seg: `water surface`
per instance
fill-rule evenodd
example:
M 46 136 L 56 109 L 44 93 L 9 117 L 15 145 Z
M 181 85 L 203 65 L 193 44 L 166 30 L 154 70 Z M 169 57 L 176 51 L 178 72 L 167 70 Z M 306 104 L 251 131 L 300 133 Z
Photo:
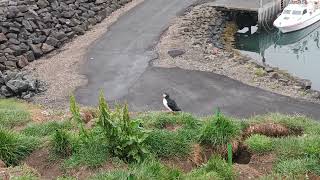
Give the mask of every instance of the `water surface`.
M 250 56 L 260 62 L 265 61 L 265 63 L 274 67 L 278 67 L 283 70 L 286 70 L 290 73 L 301 78 L 312 80 L 312 89 L 320 90 L 320 45 L 319 41 L 320 27 L 320 22 L 317 23 L 302 30 L 290 33 L 284 34 L 279 33 L 276 29 L 269 27 L 265 27 L 258 30 L 255 26 L 251 27 L 251 32 L 248 31 L 249 28 L 245 28 L 237 32 L 236 37 L 235 47 L 241 51 L 242 53 Z

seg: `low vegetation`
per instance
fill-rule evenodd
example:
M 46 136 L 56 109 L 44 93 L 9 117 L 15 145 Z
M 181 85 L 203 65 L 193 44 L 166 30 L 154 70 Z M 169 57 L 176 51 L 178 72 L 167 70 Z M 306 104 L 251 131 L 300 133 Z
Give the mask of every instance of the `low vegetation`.
M 91 171 L 85 178 L 94 180 L 107 179 L 182 179 L 188 180 L 195 179 L 201 180 L 208 179 L 236 179 L 240 176 L 234 165 L 226 161 L 228 155 L 218 150 L 228 144 L 232 146 L 235 159 L 244 148 L 252 155 L 258 156 L 272 155 L 276 157 L 269 172 L 263 172 L 259 175 L 261 179 L 295 179 L 308 176 L 320 178 L 320 123 L 303 116 L 292 116 L 273 114 L 258 116 L 245 120 L 238 120 L 225 116 L 218 110 L 214 115 L 204 118 L 199 118 L 187 113 L 178 113 L 174 114 L 154 112 L 141 114 L 133 118 L 129 117 L 129 111 L 127 105 L 117 105 L 112 111 L 108 106 L 104 97 L 100 95 L 98 108 L 93 109 L 94 115 L 89 115 L 83 112 L 72 96 L 70 103 L 70 109 L 72 117 L 63 121 L 31 122 L 31 116 L 24 103 L 13 100 L 0 100 L 0 117 L 6 117 L 5 120 L 1 119 L 0 138 L 0 159 L 8 166 L 7 171 L 12 175 L 13 179 L 42 179 L 38 173 L 28 170 L 28 163 L 24 159 L 30 155 L 34 158 L 45 158 L 31 155 L 34 150 L 47 149 L 50 155 L 48 164 L 57 163 L 61 172 L 55 176 L 58 180 L 76 179 L 73 173 L 78 170 L 82 172 Z M 274 128 L 271 134 L 266 133 L 267 128 Z M 15 109 L 21 113 L 12 113 L 11 109 Z M 36 170 L 43 170 L 42 168 L 32 167 Z M 15 175 L 18 168 L 21 173 Z M 255 131 L 248 131 L 253 127 Z M 232 163 L 237 163 L 236 159 Z

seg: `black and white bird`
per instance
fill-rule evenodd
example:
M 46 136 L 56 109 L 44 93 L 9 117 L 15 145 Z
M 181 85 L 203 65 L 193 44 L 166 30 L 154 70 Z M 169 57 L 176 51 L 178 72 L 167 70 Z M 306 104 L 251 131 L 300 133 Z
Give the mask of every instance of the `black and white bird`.
M 181 109 L 179 108 L 174 100 L 170 99 L 169 94 L 165 93 L 163 95 L 163 104 L 168 110 L 172 112 L 181 111 Z

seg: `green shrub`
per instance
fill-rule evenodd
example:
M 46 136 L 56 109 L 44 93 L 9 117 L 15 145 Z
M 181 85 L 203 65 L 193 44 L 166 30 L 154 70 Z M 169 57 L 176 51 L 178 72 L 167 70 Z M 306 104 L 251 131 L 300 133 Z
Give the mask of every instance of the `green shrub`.
M 174 132 L 163 130 L 155 130 L 151 132 L 150 133 L 150 134 L 146 140 L 146 143 L 148 146 L 149 151 L 159 157 L 165 157 L 180 156 L 184 156 L 188 155 L 191 149 L 191 144 L 185 137 L 180 135 L 178 132 Z
M 230 180 L 235 179 L 235 172 L 234 174 L 232 165 L 230 165 L 223 159 L 219 156 L 215 155 L 210 158 L 210 160 L 204 166 L 199 169 L 197 169 L 188 174 L 187 173 L 186 179 L 195 179 L 200 180 L 211 179 L 215 179 Z
M 220 145 L 228 143 L 231 139 L 236 137 L 239 133 L 241 128 L 230 119 L 226 117 L 219 112 L 216 115 L 205 122 L 200 133 L 200 141 L 202 144 L 213 145 L 213 146 Z
M 30 124 L 24 129 L 23 129 L 22 133 L 29 136 L 43 137 L 47 136 L 52 135 L 57 131 L 55 130 L 60 130 L 64 129 L 66 130 L 70 130 L 72 126 L 70 122 L 68 121 L 56 122 L 58 121 L 51 121 L 47 122 L 39 124 Z
M 115 112 L 111 112 L 107 104 L 103 95 L 101 93 L 99 100 L 99 117 L 98 124 L 103 130 L 104 134 L 108 141 L 110 146 L 111 153 L 117 157 L 129 162 L 139 162 L 145 158 L 147 153 L 145 146 L 145 141 L 148 136 L 147 132 L 140 126 L 140 121 L 136 120 L 130 120 L 129 113 L 127 105 L 121 106 L 117 105 Z
M 249 137 L 245 142 L 248 146 L 250 151 L 256 153 L 263 153 L 268 152 L 273 150 L 273 144 L 272 139 L 266 136 L 262 135 L 260 135 L 256 134 Z
M 21 160 L 30 154 L 38 145 L 38 140 L 34 138 L 16 134 L 16 133 L 3 129 L 0 128 L 0 159 L 4 161 L 7 165 L 17 165 L 19 162 Z
M 51 143 L 51 151 L 56 155 L 64 158 L 65 157 L 70 156 L 72 153 L 72 142 L 70 134 L 64 130 L 63 130 L 57 129 L 59 130 L 56 130 L 52 138 Z

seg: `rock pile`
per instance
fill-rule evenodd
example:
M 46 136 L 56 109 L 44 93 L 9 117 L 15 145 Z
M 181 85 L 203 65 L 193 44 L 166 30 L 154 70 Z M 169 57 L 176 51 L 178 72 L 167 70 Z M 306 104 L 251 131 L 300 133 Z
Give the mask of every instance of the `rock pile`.
M 9 0 L 0 4 L 0 71 L 5 71 L 3 70 L 22 68 L 28 65 L 28 63 L 60 47 L 75 36 L 84 34 L 92 26 L 100 22 L 114 11 L 130 1 L 132 0 Z
M 43 82 L 32 78 L 27 72 L 11 71 L 6 71 L 3 73 L 0 72 L 0 98 L 17 96 L 18 97 L 24 99 L 29 99 L 35 95 L 36 94 L 42 92 L 46 90 L 46 84 Z

